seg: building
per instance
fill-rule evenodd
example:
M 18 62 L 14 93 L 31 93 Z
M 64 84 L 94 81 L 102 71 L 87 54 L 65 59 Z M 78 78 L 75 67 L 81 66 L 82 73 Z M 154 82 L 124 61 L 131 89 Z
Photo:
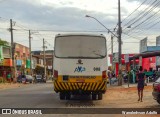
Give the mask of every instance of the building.
M 129 71 L 134 68 L 138 70 L 139 66 L 142 66 L 142 68 L 148 71 L 151 69 L 149 68 L 156 69 L 156 59 L 155 55 L 154 57 L 143 58 L 140 60 L 141 59 L 136 59 L 135 62 L 135 64 L 133 60 L 126 62 L 125 57 L 127 55 L 129 58 L 128 59 L 138 54 L 134 53 L 129 53 L 131 54 L 122 54 L 121 56 L 122 70 L 123 71 Z M 112 65 L 116 75 L 118 75 L 119 65 L 118 66 L 118 61 L 113 62 L 113 65 Z M 110 59 L 110 63 L 112 64 L 112 55 L 109 55 Z M 136 67 L 133 67 L 134 66 Z
M 7 78 L 7 75 L 10 74 L 11 74 L 12 68 L 13 68 L 11 56 L 11 49 L 9 45 L 0 45 L 0 77 Z
M 16 70 L 18 75 L 21 74 L 30 74 L 30 62 L 29 55 L 30 57 L 29 48 L 21 44 L 15 43 L 14 44 L 15 47 L 14 52 L 15 62 L 16 66 Z
M 44 65 L 43 62 L 44 64 L 43 60 L 44 56 L 43 53 L 45 52 L 41 51 L 32 51 L 32 55 L 33 67 L 32 66 L 34 74 L 44 74 Z M 46 72 L 47 76 L 51 76 L 53 74 L 52 70 L 53 62 L 53 52 L 55 51 L 51 50 L 46 50 L 45 53 L 46 68 Z

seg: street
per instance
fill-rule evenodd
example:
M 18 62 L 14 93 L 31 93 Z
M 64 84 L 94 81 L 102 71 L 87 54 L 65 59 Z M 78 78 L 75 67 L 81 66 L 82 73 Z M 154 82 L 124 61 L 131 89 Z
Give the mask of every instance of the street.
M 137 92 L 135 87 L 128 88 L 115 86 L 108 87 L 107 91 L 104 95 L 103 100 L 99 101 L 99 100 L 95 101 L 89 100 L 89 97 L 75 97 L 71 100 L 65 100 L 63 101 L 59 99 L 59 95 L 54 92 L 52 83 L 50 82 L 51 83 L 30 84 L 16 88 L 10 89 L 0 89 L 0 107 L 3 108 L 71 108 L 79 108 L 79 112 L 82 112 L 83 113 L 85 109 L 90 108 L 113 108 L 111 109 L 118 108 L 160 108 L 160 105 L 154 100 L 153 99 L 151 92 L 152 92 L 152 88 L 151 86 L 145 87 L 144 94 L 144 98 L 143 102 L 137 102 Z M 53 114 L 57 117 L 62 117 L 66 116 L 71 117 L 75 116 L 79 117 L 82 116 L 82 114 L 80 113 L 76 113 L 78 114 Z M 102 114 L 101 114 L 97 111 L 96 110 L 97 114 L 83 114 L 84 115 L 83 116 L 88 117 L 93 116 L 91 117 L 96 117 L 100 115 L 105 117 L 106 115 Z M 130 117 L 130 115 L 116 114 L 117 115 L 111 114 L 108 115 L 110 117 Z M 28 115 L 3 115 L 3 117 L 13 116 L 18 117 L 28 117 Z M 158 117 L 158 115 L 140 115 L 142 116 L 136 115 L 132 115 L 132 117 L 136 116 L 143 117 L 150 117 L 150 116 L 154 117 Z M 53 116 L 53 115 L 49 114 L 46 114 L 41 116 L 49 117 Z M 37 115 L 31 115 L 29 115 L 33 117 L 37 117 Z
M 151 86 L 145 87 L 144 93 L 144 97 L 143 102 L 138 102 L 137 99 L 138 98 L 136 89 L 135 87 L 127 88 L 115 86 L 111 87 L 108 86 L 108 90 L 107 91 L 104 95 L 103 100 L 99 100 L 93 101 L 88 98 L 90 97 L 75 97 L 74 96 L 72 100 L 63 100 L 63 101 L 59 99 L 59 95 L 54 92 L 52 83 L 44 83 L 40 84 L 28 84 L 28 86 L 21 87 L 12 89 L 8 89 L 0 90 L 0 107 L 3 108 L 59 108 L 66 107 L 64 108 L 71 107 L 78 107 L 82 108 L 84 107 L 88 107 L 93 108 L 91 107 L 98 108 L 160 108 L 160 105 L 153 99 L 152 94 L 152 88 Z M 82 98 L 81 99 L 81 100 L 78 99 Z

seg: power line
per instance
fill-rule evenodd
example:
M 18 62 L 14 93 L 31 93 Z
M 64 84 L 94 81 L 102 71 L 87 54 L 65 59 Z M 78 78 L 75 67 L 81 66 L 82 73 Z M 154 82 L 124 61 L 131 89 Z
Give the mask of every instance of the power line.
M 159 12 L 160 12 L 160 8 L 159 10 L 149 17 L 145 20 L 144 20 L 140 23 L 135 26 L 135 27 L 128 31 L 128 33 L 132 31 L 138 27 L 151 18 Z M 159 1 L 159 3 L 160 3 L 160 2 Z
M 129 21 L 129 22 L 124 25 L 124 26 L 129 25 L 130 27 L 132 25 L 139 21 L 143 18 L 148 15 L 150 12 L 153 11 L 156 7 L 155 6 L 157 6 L 157 4 L 159 4 L 159 2 L 157 4 L 154 5 L 154 3 L 156 3 L 157 2 L 157 0 L 154 1 L 154 2 L 152 2 L 152 4 L 145 9 L 144 9 L 144 12 L 141 12 L 137 17 Z M 124 30 L 128 28 L 125 28 Z M 149 3 L 150 3 L 152 0 Z M 131 22 L 132 22 L 132 23 Z M 131 24 L 130 24 L 131 23 Z
M 144 0 L 138 7 L 125 18 L 121 21 L 123 22 L 128 18 L 140 8 L 143 4 L 147 2 L 147 0 Z

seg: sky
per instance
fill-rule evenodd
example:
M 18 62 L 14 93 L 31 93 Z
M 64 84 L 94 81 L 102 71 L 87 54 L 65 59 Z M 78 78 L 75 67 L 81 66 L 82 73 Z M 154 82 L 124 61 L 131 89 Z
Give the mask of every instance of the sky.
M 10 24 L 9 20 L 12 19 L 13 21 L 13 27 L 14 41 L 21 44 L 27 46 L 29 45 L 28 38 L 29 37 L 28 32 L 29 28 L 31 30 L 32 44 L 32 50 L 42 50 L 42 41 L 44 37 L 46 43 L 47 49 L 53 49 L 54 45 L 54 38 L 56 34 L 73 33 L 77 33 L 82 32 L 89 33 L 104 34 L 107 40 L 108 54 L 110 54 L 111 47 L 110 45 L 111 41 L 110 40 L 111 34 L 101 25 L 94 19 L 85 17 L 85 15 L 89 15 L 97 19 L 104 25 L 109 29 L 113 31 L 116 26 L 118 22 L 118 0 L 0 0 L 0 38 L 1 38 L 10 42 L 10 33 L 8 30 Z M 155 45 L 155 41 L 156 37 L 160 35 L 158 30 L 160 30 L 158 21 L 159 11 L 159 0 L 154 2 L 156 4 L 151 4 L 155 0 L 146 0 L 145 4 L 142 4 L 144 0 L 121 0 L 121 8 L 122 30 L 122 53 L 139 53 L 139 43 L 142 38 L 148 37 L 148 45 Z M 114 52 L 118 52 L 118 42 L 116 37 L 114 37 Z M 149 14 L 148 17 L 140 17 L 140 13 L 143 13 Z M 146 9 L 147 7 L 157 5 L 156 9 Z M 130 15 L 137 7 L 142 5 L 137 11 Z M 156 24 L 153 28 L 149 28 L 152 24 Z M 133 31 L 129 31 L 134 28 L 136 28 Z M 148 22 L 144 21 L 148 18 Z M 131 29 L 126 27 L 131 26 Z M 141 26 L 139 24 L 144 22 Z M 136 29 L 137 24 L 139 26 Z

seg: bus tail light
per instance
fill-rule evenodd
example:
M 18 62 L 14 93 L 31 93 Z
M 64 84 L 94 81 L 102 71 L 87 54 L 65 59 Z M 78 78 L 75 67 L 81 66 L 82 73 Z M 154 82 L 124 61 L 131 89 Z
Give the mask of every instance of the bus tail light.
M 105 81 L 106 77 L 106 71 L 103 71 L 102 74 L 102 79 L 104 79 Z
M 56 70 L 54 70 L 54 79 L 57 79 L 58 77 L 58 71 Z

